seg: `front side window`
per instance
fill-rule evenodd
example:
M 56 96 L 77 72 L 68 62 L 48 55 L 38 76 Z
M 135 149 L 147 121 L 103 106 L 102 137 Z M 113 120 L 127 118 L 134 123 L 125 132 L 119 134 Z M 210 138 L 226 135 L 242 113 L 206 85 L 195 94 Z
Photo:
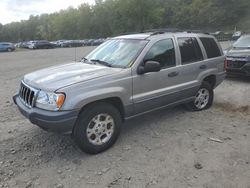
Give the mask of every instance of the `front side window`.
M 127 67 L 131 65 L 139 54 L 143 49 L 148 42 L 147 40 L 143 40 L 125 39 L 113 39 L 104 43 L 97 48 L 86 57 L 89 60 L 95 60 L 104 61 L 113 67 Z
M 178 38 L 178 42 L 181 55 L 182 63 L 183 64 L 187 64 L 195 62 L 202 60 L 203 60 L 203 56 L 201 50 L 201 49 L 196 39 L 197 38 L 182 37 L 184 38 Z
M 144 58 L 144 62 L 147 61 L 156 61 L 160 63 L 162 69 L 170 67 L 176 66 L 176 62 L 174 46 L 172 39 L 164 39 L 166 40 L 162 40 L 155 43 L 147 53 L 145 57 Z

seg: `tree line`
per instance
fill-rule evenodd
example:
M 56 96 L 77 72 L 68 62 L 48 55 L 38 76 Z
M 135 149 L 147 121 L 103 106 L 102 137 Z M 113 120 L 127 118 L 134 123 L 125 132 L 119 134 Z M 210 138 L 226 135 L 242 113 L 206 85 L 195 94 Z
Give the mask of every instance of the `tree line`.
M 58 12 L 50 14 L 44 14 L 35 16 L 31 15 L 29 19 L 4 25 L 0 24 L 0 41 L 9 41 L 14 42 L 32 40 L 44 39 L 48 40 L 98 38 L 114 36 L 125 33 L 136 32 L 140 32 L 157 28 L 174 28 L 212 31 L 223 30 L 229 30 L 233 31 L 235 27 L 242 30 L 250 30 L 250 4 L 249 0 L 96 0 L 95 5 L 83 4 L 76 8 L 69 7 L 68 9 Z

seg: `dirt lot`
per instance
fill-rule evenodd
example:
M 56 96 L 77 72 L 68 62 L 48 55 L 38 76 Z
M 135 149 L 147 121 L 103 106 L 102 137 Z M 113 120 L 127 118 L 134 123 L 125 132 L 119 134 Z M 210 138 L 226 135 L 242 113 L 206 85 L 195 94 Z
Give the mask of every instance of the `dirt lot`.
M 180 106 L 175 108 L 156 112 L 135 119 L 125 123 L 120 137 L 114 147 L 104 153 L 93 156 L 82 153 L 73 142 L 70 137 L 46 132 L 33 125 L 29 121 L 22 117 L 13 103 L 11 97 L 17 91 L 20 80 L 24 74 L 34 70 L 68 61 L 74 60 L 76 53 L 77 59 L 89 52 L 92 48 L 79 48 L 75 49 L 64 49 L 25 51 L 0 54 L 0 167 L 0 187 L 55 187 L 59 188 L 68 187 L 123 187 L 127 188 L 134 187 L 138 188 L 151 187 L 172 187 L 181 188 L 194 187 L 217 188 L 223 187 L 228 188 L 250 188 L 250 80 L 230 78 L 215 90 L 215 104 L 210 110 L 194 113 L 188 112 Z

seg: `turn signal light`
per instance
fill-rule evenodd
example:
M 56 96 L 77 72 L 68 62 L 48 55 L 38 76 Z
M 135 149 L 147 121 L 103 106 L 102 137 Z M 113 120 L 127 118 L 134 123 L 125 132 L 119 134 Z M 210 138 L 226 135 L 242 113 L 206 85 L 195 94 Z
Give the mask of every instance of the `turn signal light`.
M 60 108 L 63 104 L 65 100 L 65 95 L 63 94 L 59 94 L 56 102 L 58 108 Z

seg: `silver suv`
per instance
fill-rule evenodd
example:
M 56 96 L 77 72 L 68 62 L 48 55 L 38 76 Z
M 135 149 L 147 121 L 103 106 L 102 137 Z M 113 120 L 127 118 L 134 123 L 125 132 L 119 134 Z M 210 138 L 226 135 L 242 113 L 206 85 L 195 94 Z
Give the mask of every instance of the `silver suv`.
M 121 125 L 123 121 L 152 111 L 184 103 L 190 110 L 197 111 L 209 108 L 213 102 L 213 89 L 219 85 L 225 77 L 224 66 L 225 57 L 220 46 L 214 37 L 205 34 L 185 33 L 173 33 L 155 32 L 115 37 L 107 41 L 93 51 L 80 62 L 70 63 L 41 70 L 25 75 L 23 79 L 18 93 L 13 98 L 21 113 L 33 123 L 46 130 L 72 134 L 79 147 L 87 153 L 95 154 L 103 151 L 112 146 L 118 137 Z

